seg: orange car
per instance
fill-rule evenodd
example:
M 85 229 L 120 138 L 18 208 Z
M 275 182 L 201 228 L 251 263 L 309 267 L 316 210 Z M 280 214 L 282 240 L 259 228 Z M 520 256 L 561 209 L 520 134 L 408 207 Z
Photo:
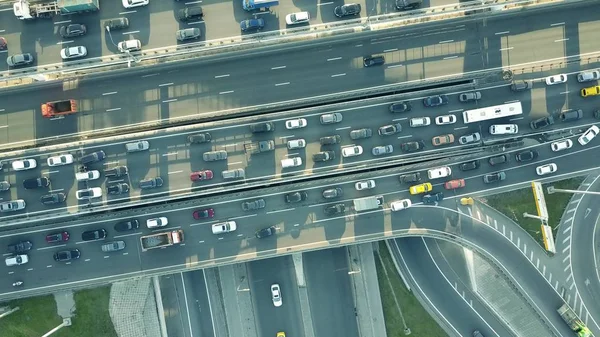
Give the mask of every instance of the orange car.
M 460 188 L 465 187 L 465 180 L 463 179 L 454 179 L 456 180 L 451 180 L 445 183 L 444 187 L 448 190 Z
M 434 137 L 433 136 L 432 143 L 435 146 L 439 146 L 447 144 L 450 144 L 454 142 L 454 135 L 452 134 L 445 134 L 447 135 L 442 135 Z

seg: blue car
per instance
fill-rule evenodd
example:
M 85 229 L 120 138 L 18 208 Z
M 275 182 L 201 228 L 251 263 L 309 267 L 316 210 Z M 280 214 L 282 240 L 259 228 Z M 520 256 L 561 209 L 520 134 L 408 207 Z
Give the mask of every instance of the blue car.
M 245 32 L 248 31 L 256 31 L 260 30 L 265 27 L 265 22 L 263 18 L 259 18 L 257 19 L 250 19 L 244 20 L 240 22 L 240 26 L 241 30 Z
M 448 104 L 449 101 L 447 96 L 445 95 L 437 95 L 433 96 L 430 96 L 424 99 L 423 103 L 425 107 L 433 107 Z

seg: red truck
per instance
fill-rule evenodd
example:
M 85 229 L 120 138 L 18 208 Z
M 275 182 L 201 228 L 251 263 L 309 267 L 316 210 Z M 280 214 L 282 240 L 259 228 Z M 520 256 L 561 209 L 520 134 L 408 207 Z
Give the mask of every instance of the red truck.
M 72 99 L 69 100 L 49 102 L 42 104 L 41 108 L 43 117 L 50 118 L 58 116 L 68 115 L 69 114 L 76 113 L 78 107 L 76 101 Z

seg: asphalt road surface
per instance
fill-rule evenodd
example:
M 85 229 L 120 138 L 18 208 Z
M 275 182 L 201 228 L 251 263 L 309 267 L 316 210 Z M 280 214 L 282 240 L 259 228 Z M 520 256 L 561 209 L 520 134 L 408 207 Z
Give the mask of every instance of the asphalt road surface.
M 118 81 L 112 79 L 77 84 L 71 89 L 61 85 L 34 92 L 14 93 L 0 100 L 0 141 L 10 143 L 103 129 L 116 128 L 120 126 L 238 108 L 311 97 L 401 82 L 416 82 L 423 79 L 475 71 L 593 52 L 598 49 L 595 38 L 598 24 L 592 10 L 577 7 L 557 12 L 544 11 L 476 21 L 419 26 L 398 31 L 362 35 L 330 43 L 249 55 L 234 60 L 218 59 L 208 63 L 183 65 L 173 72 L 156 67 L 143 74 L 120 77 Z M 50 120 L 40 117 L 40 103 L 67 98 L 78 99 L 81 109 L 79 113 L 62 119 Z M 362 56 L 383 53 L 387 59 L 385 67 L 363 68 Z
M 460 336 L 470 336 L 474 330 L 478 330 L 486 336 L 511 336 L 512 334 L 489 308 L 472 290 L 469 277 L 460 271 L 465 269 L 465 261 L 460 254 L 456 255 L 456 251 L 463 248 L 447 249 L 441 250 L 437 245 L 447 246 L 448 244 L 431 239 L 417 238 L 401 238 L 396 240 L 397 244 L 391 247 L 398 247 L 403 258 L 399 260 L 406 264 L 412 283 L 418 285 L 420 291 L 429 303 L 423 305 L 428 306 Z
M 335 22 L 341 20 L 334 15 L 333 8 L 344 3 L 340 1 L 326 1 L 318 3 L 310 0 L 282 1 L 269 12 L 248 12 L 242 9 L 242 0 L 228 1 L 194 1 L 180 2 L 160 0 L 153 0 L 148 6 L 126 9 L 122 6 L 121 1 L 101 1 L 100 12 L 70 16 L 56 16 L 52 20 L 40 19 L 29 21 L 20 21 L 14 15 L 11 6 L 0 12 L 0 34 L 7 39 L 9 45 L 8 56 L 25 52 L 30 53 L 36 58 L 36 65 L 60 63 L 60 49 L 71 46 L 84 45 L 88 50 L 88 57 L 97 57 L 119 53 L 113 44 L 128 39 L 140 39 L 145 50 L 176 45 L 175 31 L 190 27 L 200 27 L 202 35 L 199 41 L 213 40 L 250 34 L 241 32 L 239 22 L 243 20 L 258 17 L 265 20 L 265 31 L 285 30 L 287 26 L 285 20 L 287 14 L 307 10 L 311 16 L 310 25 L 315 25 Z M 359 0 L 362 7 L 361 17 L 397 12 L 393 0 L 388 0 L 374 4 L 367 4 L 365 0 Z M 198 5 L 202 7 L 206 17 L 201 20 L 185 23 L 177 20 L 177 12 L 185 7 Z M 71 23 L 81 23 L 87 26 L 87 34 L 81 37 L 61 39 L 59 32 L 60 27 Z M 127 17 L 131 25 L 126 29 L 112 32 L 112 42 L 108 33 L 103 29 L 102 22 L 115 17 Z M 425 1 L 424 5 L 438 6 L 454 3 L 448 0 Z M 6 63 L 2 62 L 0 71 L 8 69 Z
M 315 336 L 338 336 L 342 330 L 345 337 L 358 337 L 359 335 L 353 299 L 354 294 L 350 278 L 354 274 L 348 274 L 352 271 L 348 263 L 348 252 L 346 248 L 336 248 L 304 253 L 304 266 L 313 322 Z
M 264 193 L 260 190 L 219 198 L 208 198 L 118 212 L 90 218 L 76 223 L 33 228 L 5 235 L 0 239 L 5 246 L 15 241 L 29 239 L 35 247 L 30 253 L 30 263 L 16 267 L 2 267 L 8 278 L 3 293 L 12 292 L 9 280 L 23 279 L 29 288 L 63 286 L 88 280 L 99 282 L 125 276 L 137 275 L 141 272 L 178 271 L 182 268 L 209 266 L 236 257 L 242 260 L 271 255 L 291 247 L 302 249 L 318 248 L 357 239 L 379 237 L 387 230 L 405 230 L 412 227 L 429 228 L 438 224 L 418 221 L 414 217 L 431 213 L 431 207 L 414 207 L 402 212 L 374 211 L 358 214 L 350 210 L 351 199 L 382 194 L 388 202 L 409 197 L 415 205 L 420 202 L 421 196 L 410 196 L 405 185 L 399 183 L 397 174 L 373 175 L 377 185 L 373 190 L 355 191 L 353 177 L 327 184 L 316 182 L 310 187 L 304 187 L 309 199 L 299 203 L 285 204 L 284 195 L 294 190 Z M 482 159 L 482 167 L 474 171 L 462 172 L 452 163 L 453 178 L 465 178 L 467 187 L 454 191 L 444 191 L 446 198 L 439 206 L 452 207 L 457 204 L 459 197 L 479 192 L 492 193 L 528 186 L 535 176 L 535 166 L 553 161 L 559 168 L 559 174 L 540 180 L 557 179 L 578 174 L 596 167 L 594 158 L 600 146 L 594 143 L 552 157 L 548 144 L 534 145 L 541 155 L 534 162 L 520 163 L 513 161 L 514 152 L 506 151 L 512 160 L 502 168 L 491 168 Z M 139 236 L 151 232 L 143 228 L 147 219 L 156 216 L 168 217 L 170 225 L 160 230 L 184 229 L 186 239 L 183 245 L 161 249 L 141 251 Z M 126 250 L 110 254 L 100 252 L 100 242 L 81 241 L 81 231 L 104 227 L 108 232 L 108 240 L 122 239 L 127 244 Z M 82 256 L 80 260 L 64 263 L 53 262 L 52 253 L 65 248 L 80 248 Z M 116 222 L 133 218 L 139 219 L 142 229 L 129 233 L 116 233 L 112 227 Z M 69 230 L 71 241 L 58 245 L 44 244 L 44 235 L 59 230 Z M 211 234 L 211 225 L 226 220 L 237 221 L 237 230 L 231 233 L 216 235 Z M 491 171 L 503 170 L 508 177 L 504 182 L 484 185 L 481 176 Z M 344 192 L 344 197 L 336 201 L 325 201 L 321 195 L 322 189 L 340 186 Z M 241 208 L 242 201 L 264 198 L 267 207 L 257 211 L 244 212 Z M 333 203 L 344 203 L 347 209 L 345 214 L 337 216 L 326 216 L 323 212 L 324 207 Z M 214 208 L 216 218 L 196 221 L 191 216 L 192 210 Z M 276 226 L 275 236 L 262 239 L 254 238 L 255 231 L 270 226 Z M 444 178 L 434 182 L 434 192 L 443 191 Z M 487 246 L 489 241 L 481 241 L 480 246 Z M 423 172 L 424 168 L 411 168 Z
M 83 183 L 73 180 L 79 165 L 46 167 L 46 158 L 57 153 L 44 151 L 38 156 L 29 156 L 38 161 L 38 169 L 16 172 L 9 168 L 9 162 L 15 158 L 6 159 L 2 177 L 13 186 L 10 191 L 2 194 L 2 200 L 24 199 L 28 205 L 24 211 L 3 213 L 4 217 L 18 218 L 64 211 L 73 213 L 81 210 L 94 211 L 94 206 L 128 202 L 132 203 L 165 196 L 210 190 L 217 191 L 226 186 L 255 182 L 272 182 L 291 177 L 313 177 L 318 174 L 368 165 L 393 159 L 403 159 L 473 146 L 457 144 L 460 136 L 479 132 L 485 141 L 507 138 L 507 136 L 489 136 L 489 125 L 513 122 L 519 126 L 520 133 L 539 141 L 547 130 L 584 129 L 596 121 L 591 114 L 596 108 L 594 99 L 579 97 L 579 89 L 586 85 L 577 83 L 574 75 L 570 75 L 568 85 L 547 86 L 539 79 L 530 91 L 514 93 L 505 85 L 480 88 L 482 99 L 476 102 L 462 103 L 458 100 L 459 91 L 446 92 L 451 103 L 438 107 L 423 107 L 423 97 L 406 97 L 414 108 L 408 113 L 389 113 L 388 106 L 392 101 L 372 104 L 359 102 L 349 107 L 330 111 L 342 113 L 343 119 L 341 123 L 321 125 L 319 119 L 323 112 L 306 114 L 286 114 L 285 118 L 263 119 L 274 123 L 276 131 L 258 134 L 250 133 L 250 125 L 258 121 L 234 120 L 194 130 L 163 132 L 140 138 L 149 142 L 150 150 L 127 154 L 124 144 L 134 140 L 97 142 L 87 147 L 76 144 L 70 148 L 63 148 L 60 153 L 71 153 L 76 157 L 102 149 L 107 155 L 107 160 L 89 167 L 100 171 L 124 164 L 130 170 L 127 176 L 100 179 Z M 462 110 L 496 105 L 520 99 L 525 113 L 520 116 L 476 123 L 463 124 Z M 251 155 L 244 150 L 244 144 L 273 139 L 276 147 L 274 151 Z M 51 187 L 25 191 L 22 180 L 39 176 L 50 177 Z M 66 203 L 49 206 L 41 204 L 38 199 L 50 191 L 66 193 Z M 90 187 L 101 187 L 105 196 L 91 200 L 76 200 L 76 191 Z M 574 122 L 560 122 L 559 112 L 567 108 L 576 108 L 584 110 L 584 118 Z M 531 130 L 529 121 L 552 114 L 557 122 L 546 129 Z M 422 141 L 426 148 L 415 155 L 401 151 L 400 145 L 409 141 Z M 164 182 L 162 187 L 146 190 L 139 189 L 139 181 L 160 176 Z M 189 144 L 186 136 L 208 131 L 212 137 L 211 143 Z M 227 160 L 207 161 L 202 159 L 205 152 L 225 149 L 228 155 Z M 131 191 L 118 195 L 108 195 L 107 186 L 124 182 L 129 184 Z M 453 133 L 455 141 L 452 145 L 432 146 L 432 137 Z M 244 168 L 246 179 L 226 180 L 222 178 L 222 171 Z M 340 149 L 351 145 L 360 145 L 364 151 L 360 156 L 343 158 Z M 208 169 L 215 175 L 212 180 L 191 182 L 190 173 Z M 432 125 L 418 128 L 409 127 L 408 118 L 429 117 Z M 402 131 L 392 135 L 377 135 L 380 127 L 399 123 Z M 351 130 L 372 129 L 373 137 L 354 140 L 350 137 Z M 325 162 L 316 162 L 312 157 L 320 151 L 335 151 L 335 158 Z M 302 118 L 308 122 L 305 128 L 286 130 L 286 121 Z M 320 146 L 319 137 L 340 135 L 341 144 Z M 457 123 L 436 126 L 435 117 L 441 115 L 453 115 Z M 393 145 L 393 153 L 376 156 L 372 154 L 373 147 Z M 282 160 L 297 157 L 302 158 L 302 166 L 282 168 Z M 288 141 L 303 139 L 306 143 L 306 148 L 288 149 Z M 573 139 L 576 149 L 580 145 Z

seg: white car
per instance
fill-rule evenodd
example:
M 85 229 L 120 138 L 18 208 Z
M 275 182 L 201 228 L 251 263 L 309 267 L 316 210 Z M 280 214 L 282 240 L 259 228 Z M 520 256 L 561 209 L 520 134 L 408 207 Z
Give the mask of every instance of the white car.
M 564 140 L 551 143 L 551 147 L 552 151 L 556 152 L 568 149 L 572 147 L 574 145 L 573 144 L 572 140 L 568 139 Z
M 447 177 L 451 175 L 452 174 L 451 169 L 452 168 L 445 166 L 447 167 L 440 167 L 431 169 L 427 171 L 429 180 L 430 179 L 435 179 Z
M 90 188 L 76 191 L 76 198 L 79 200 L 89 200 L 89 199 L 102 197 L 102 189 L 99 187 L 92 187 L 94 188 Z
M 545 81 L 548 86 L 556 84 L 565 83 L 567 82 L 567 75 L 565 74 L 557 74 L 559 75 L 555 75 L 546 77 Z
M 130 51 L 128 52 L 134 51 L 141 50 L 141 44 L 140 40 L 134 39 L 129 40 L 123 41 L 118 43 L 118 50 L 123 53 Z
M 168 219 L 165 217 L 157 217 L 159 218 L 155 218 L 147 219 L 146 225 L 147 223 L 147 228 L 156 228 L 163 227 L 168 225 Z
M 149 0 L 122 0 L 123 7 L 129 9 L 127 8 L 131 8 L 148 5 L 149 4 Z
M 293 13 L 286 15 L 286 21 L 287 25 L 294 25 L 309 22 L 310 18 L 310 16 L 309 12 L 295 12 L 297 13 Z
M 306 141 L 303 139 L 296 139 L 292 140 L 287 141 L 287 145 L 288 149 L 296 149 L 305 148 L 306 144 Z
M 86 47 L 82 46 L 77 46 L 73 47 L 63 48 L 60 53 L 62 59 L 65 60 L 74 59 L 84 57 L 87 55 L 87 51 Z
M 400 200 L 392 202 L 390 205 L 392 211 L 398 211 L 406 209 L 410 207 L 411 207 L 412 203 L 410 199 L 402 199 L 404 200 Z
M 20 160 L 14 161 L 10 164 L 12 165 L 12 169 L 16 171 L 21 171 L 26 170 L 33 169 L 37 167 L 37 163 L 35 159 L 24 159 Z
M 549 164 L 548 164 L 536 167 L 536 171 L 537 175 L 542 176 L 544 175 L 553 173 L 557 171 L 557 166 L 555 163 L 551 163 Z
M 481 136 L 479 132 L 475 132 L 477 133 L 474 133 L 462 136 L 459 139 L 459 144 L 463 145 L 477 142 L 481 140 Z
M 287 120 L 285 123 L 286 129 L 290 130 L 295 129 L 303 128 L 307 126 L 307 122 L 306 119 L 302 118 L 298 118 L 300 119 Z
M 236 230 L 237 226 L 235 221 L 228 221 L 226 222 L 213 224 L 212 227 L 212 233 L 215 234 L 221 234 L 231 232 Z
M 97 170 L 90 170 L 92 171 L 81 172 L 77 172 L 75 175 L 77 181 L 85 181 L 98 179 L 100 176 L 100 172 Z
M 365 181 L 360 181 L 356 183 L 355 184 L 355 189 L 358 191 L 370 189 L 376 187 L 375 181 L 373 180 L 369 180 Z
M 387 145 L 383 146 L 379 146 L 375 147 L 372 149 L 372 153 L 374 156 L 378 156 L 380 155 L 393 153 L 393 145 Z
M 0 205 L 0 212 L 9 212 L 21 210 L 25 208 L 26 204 L 24 200 L 20 199 L 16 200 L 13 200 L 5 202 L 1 202 Z
M 600 133 L 600 129 L 596 126 L 592 125 L 585 133 L 578 138 L 578 142 L 583 146 L 587 144 Z
M 275 307 L 280 307 L 282 304 L 282 299 L 281 292 L 279 284 L 272 284 L 271 286 L 271 290 L 272 300 Z
M 362 154 L 363 153 L 363 149 L 362 146 L 356 145 L 358 146 L 351 146 L 342 148 L 342 156 L 345 157 L 349 157 L 358 156 Z
M 457 119 L 455 115 L 452 114 L 448 115 L 436 116 L 435 121 L 436 125 L 447 125 L 456 123 Z
M 69 154 L 65 154 L 63 155 L 55 156 L 47 158 L 47 165 L 51 167 L 64 165 L 71 164 L 75 161 L 73 155 Z
M 28 263 L 28 255 L 26 254 L 21 254 L 23 255 L 18 255 L 10 256 L 5 259 L 6 266 L 16 266 Z

